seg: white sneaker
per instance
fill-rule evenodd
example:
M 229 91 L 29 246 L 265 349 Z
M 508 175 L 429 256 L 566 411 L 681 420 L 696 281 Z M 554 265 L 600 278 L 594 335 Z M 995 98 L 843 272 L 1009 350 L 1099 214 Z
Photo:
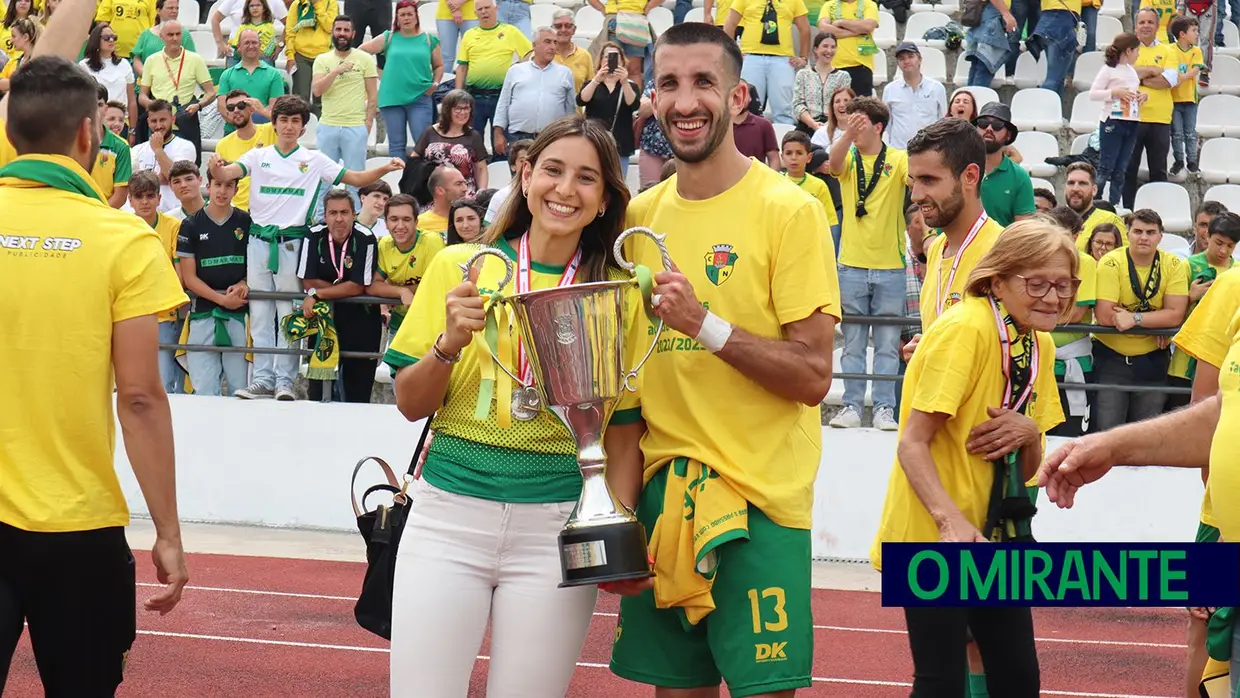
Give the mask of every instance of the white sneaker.
M 861 418 L 856 409 L 850 406 L 845 406 L 840 411 L 828 424 L 834 428 L 855 428 L 861 426 Z
M 293 386 L 283 386 L 277 387 L 275 391 L 275 399 L 279 401 L 296 401 L 297 397 L 295 392 L 292 387 Z
M 252 383 L 252 384 L 235 392 L 233 396 L 243 399 L 251 400 L 256 399 L 268 399 L 274 397 L 274 391 L 271 387 L 263 385 L 259 383 Z
M 874 410 L 872 422 L 874 428 L 885 431 L 895 431 L 899 429 L 898 424 L 894 417 L 892 408 L 888 407 L 880 407 Z

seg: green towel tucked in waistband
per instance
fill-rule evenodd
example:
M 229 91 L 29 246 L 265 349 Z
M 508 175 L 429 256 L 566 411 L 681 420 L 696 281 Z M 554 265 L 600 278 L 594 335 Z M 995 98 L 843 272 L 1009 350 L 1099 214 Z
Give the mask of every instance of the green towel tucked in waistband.
M 238 310 L 234 311 L 218 306 L 211 311 L 193 312 L 189 313 L 190 322 L 206 319 L 215 319 L 213 346 L 222 347 L 232 347 L 232 341 L 227 329 L 227 320 L 235 320 L 244 324 L 246 316 L 245 311 Z
M 270 225 L 261 225 L 253 224 L 250 230 L 251 235 L 269 243 L 268 269 L 274 273 L 279 271 L 278 249 L 280 238 L 305 238 L 309 232 L 308 226 L 298 226 L 282 227 Z

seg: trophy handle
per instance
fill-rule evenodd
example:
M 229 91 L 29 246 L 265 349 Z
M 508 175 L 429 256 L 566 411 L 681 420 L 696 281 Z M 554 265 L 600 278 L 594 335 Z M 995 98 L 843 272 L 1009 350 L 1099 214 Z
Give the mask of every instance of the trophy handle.
M 514 266 L 511 260 L 496 248 L 484 247 L 475 252 L 465 263 L 459 265 L 463 274 L 463 280 L 468 280 L 470 272 L 477 260 L 487 255 L 491 255 L 500 259 L 505 264 L 505 276 L 497 286 L 501 289 L 506 286 L 513 278 Z M 484 338 L 483 345 L 494 363 L 518 385 L 529 388 L 500 359 L 497 355 L 497 348 L 494 344 L 494 339 L 488 336 L 488 332 L 484 330 Z M 498 293 L 498 288 L 492 298 L 491 308 L 506 301 Z M 495 321 L 493 311 L 488 309 L 488 327 Z
M 652 284 L 648 270 L 639 273 L 639 267 L 623 257 L 623 243 L 634 234 L 641 234 L 651 238 L 658 248 L 660 252 L 664 269 L 670 272 L 673 268 L 672 261 L 664 243 L 665 235 L 659 234 L 648 228 L 639 226 L 624 230 L 617 238 L 613 246 L 613 255 L 619 266 L 633 274 L 640 287 L 643 283 L 643 276 L 647 277 L 645 284 Z M 644 356 L 634 368 L 625 372 L 623 382 L 624 388 L 630 392 L 636 392 L 635 380 L 640 370 L 652 355 L 666 325 L 660 318 L 652 342 Z M 646 306 L 647 315 L 654 319 L 651 303 L 650 288 L 642 288 L 643 300 Z

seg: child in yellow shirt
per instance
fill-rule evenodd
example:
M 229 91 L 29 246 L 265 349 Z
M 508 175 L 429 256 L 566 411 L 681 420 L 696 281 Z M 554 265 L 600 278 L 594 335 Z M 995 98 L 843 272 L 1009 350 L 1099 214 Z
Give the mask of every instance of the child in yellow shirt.
M 784 175 L 808 194 L 822 203 L 825 209 L 828 222 L 833 235 L 840 225 L 834 200 L 828 187 L 821 179 L 807 172 L 807 166 L 811 160 L 812 146 L 809 136 L 799 131 L 791 131 L 785 134 L 781 142 L 781 157 L 785 170 Z
M 1175 176 L 1183 170 L 1186 162 L 1189 172 L 1199 173 L 1196 123 L 1199 95 L 1198 76 L 1206 66 L 1201 49 L 1198 45 L 1199 21 L 1195 16 L 1178 15 L 1169 23 L 1169 33 L 1174 43 L 1168 48 L 1169 63 L 1177 67 L 1180 77 L 1179 84 L 1171 89 L 1174 102 L 1172 121 L 1172 148 L 1175 159 L 1169 174 Z

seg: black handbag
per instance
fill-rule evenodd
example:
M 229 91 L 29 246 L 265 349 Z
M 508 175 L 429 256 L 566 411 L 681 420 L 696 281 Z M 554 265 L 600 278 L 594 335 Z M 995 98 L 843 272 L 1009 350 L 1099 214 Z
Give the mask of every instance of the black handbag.
M 408 513 L 409 504 L 406 490 L 412 479 L 401 485 L 389 465 L 380 458 L 374 456 L 361 459 L 355 466 L 351 483 L 351 499 L 359 531 L 367 545 L 367 567 L 359 597 L 354 610 L 356 620 L 361 627 L 387 640 L 391 639 L 392 602 L 397 553 Z M 356 494 L 357 474 L 365 463 L 373 460 L 382 468 L 387 481 L 372 486 L 365 491 L 359 504 Z M 433 415 L 427 420 L 414 452 L 405 478 L 411 477 L 430 430 Z M 391 492 L 393 501 L 390 507 L 380 504 L 372 511 L 365 511 L 366 501 L 373 492 Z

